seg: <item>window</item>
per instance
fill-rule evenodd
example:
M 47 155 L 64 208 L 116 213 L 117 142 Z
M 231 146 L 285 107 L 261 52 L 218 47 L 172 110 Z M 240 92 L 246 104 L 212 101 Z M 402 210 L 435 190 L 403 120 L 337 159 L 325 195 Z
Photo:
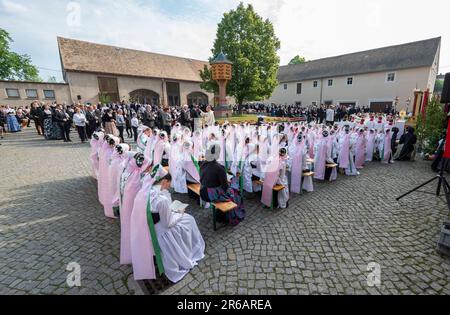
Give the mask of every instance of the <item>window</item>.
M 297 102 L 295 103 L 296 107 L 301 107 L 302 103 L 303 102 Z
M 54 90 L 44 90 L 44 95 L 46 99 L 55 99 L 55 94 Z
M 286 84 L 284 84 L 284 90 L 287 90 L 288 89 L 288 85 Z
M 391 72 L 393 73 L 388 73 L 387 76 L 387 82 L 395 82 L 395 72 Z
M 313 87 L 316 88 L 318 87 L 318 81 L 313 81 Z
M 333 81 L 334 80 L 330 79 L 328 81 L 328 86 L 333 86 Z
M 327 100 L 323 103 L 326 105 L 332 105 L 333 104 L 333 100 Z
M 297 94 L 301 94 L 302 92 L 302 83 L 298 83 L 297 86 Z
M 347 80 L 347 85 L 353 85 L 353 77 L 348 77 Z
M 34 98 L 38 98 L 38 94 L 36 89 L 26 89 L 26 94 L 27 98 L 34 99 Z
M 7 88 L 6 91 L 8 98 L 20 98 L 19 90 L 17 89 L 15 89 Z

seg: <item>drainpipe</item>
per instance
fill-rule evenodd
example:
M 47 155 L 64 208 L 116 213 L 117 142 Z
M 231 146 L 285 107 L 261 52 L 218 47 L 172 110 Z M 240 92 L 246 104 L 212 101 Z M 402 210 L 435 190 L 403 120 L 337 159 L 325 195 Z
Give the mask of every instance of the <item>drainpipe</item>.
M 162 88 L 161 99 L 160 103 L 161 101 L 161 106 L 164 107 L 166 106 L 166 86 L 165 81 L 166 80 L 162 79 Z
M 323 102 L 323 79 L 321 79 L 320 84 L 320 104 L 317 104 L 320 106 Z

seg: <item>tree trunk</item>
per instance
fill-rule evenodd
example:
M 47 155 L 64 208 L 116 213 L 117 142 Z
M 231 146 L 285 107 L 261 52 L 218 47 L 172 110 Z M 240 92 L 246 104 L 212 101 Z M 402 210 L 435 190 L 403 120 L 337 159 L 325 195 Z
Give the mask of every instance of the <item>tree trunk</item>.
M 241 115 L 243 114 L 243 100 L 238 100 L 238 114 Z

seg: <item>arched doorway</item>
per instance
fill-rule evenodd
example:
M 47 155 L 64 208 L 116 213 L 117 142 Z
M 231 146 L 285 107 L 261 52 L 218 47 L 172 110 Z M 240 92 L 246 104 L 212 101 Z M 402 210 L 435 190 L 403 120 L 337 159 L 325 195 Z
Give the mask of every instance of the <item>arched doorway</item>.
M 143 104 L 159 105 L 160 103 L 160 99 L 159 94 L 151 90 L 143 89 L 139 89 L 129 93 L 130 99 L 131 101 Z
M 189 106 L 196 105 L 208 105 L 209 103 L 209 99 L 207 95 L 201 92 L 191 92 L 187 97 L 188 104 Z

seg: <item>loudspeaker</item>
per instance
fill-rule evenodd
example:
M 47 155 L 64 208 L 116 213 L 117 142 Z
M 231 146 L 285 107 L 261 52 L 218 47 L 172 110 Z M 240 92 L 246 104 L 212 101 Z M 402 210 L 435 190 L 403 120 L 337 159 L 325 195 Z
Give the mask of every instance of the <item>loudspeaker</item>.
M 81 100 L 82 99 L 81 95 L 78 95 L 77 98 L 79 100 Z
M 450 103 L 450 73 L 448 73 L 445 75 L 445 79 L 442 94 L 441 99 L 441 103 Z

